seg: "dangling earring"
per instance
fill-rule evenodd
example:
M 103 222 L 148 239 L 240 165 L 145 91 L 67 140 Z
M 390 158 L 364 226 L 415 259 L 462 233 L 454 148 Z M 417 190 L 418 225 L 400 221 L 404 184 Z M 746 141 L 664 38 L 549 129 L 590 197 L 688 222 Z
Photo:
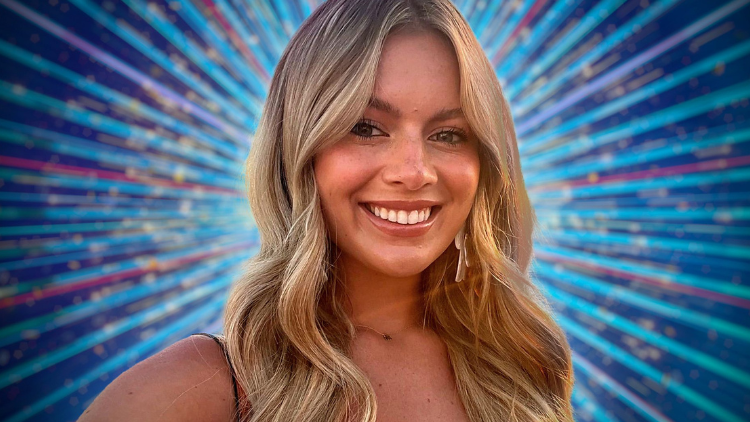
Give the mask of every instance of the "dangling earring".
M 465 230 L 465 225 L 461 227 L 454 240 L 454 244 L 459 251 L 459 258 L 457 267 L 457 271 L 455 281 L 459 282 L 463 280 L 465 276 L 466 270 L 469 266 L 469 264 L 466 249 L 466 243 L 468 236 Z

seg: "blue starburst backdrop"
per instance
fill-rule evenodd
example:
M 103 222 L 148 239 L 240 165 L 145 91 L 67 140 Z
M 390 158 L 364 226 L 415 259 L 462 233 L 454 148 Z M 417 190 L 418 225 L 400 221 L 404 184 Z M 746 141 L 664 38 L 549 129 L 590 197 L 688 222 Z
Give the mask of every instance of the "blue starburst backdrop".
M 293 32 L 320 2 L 315 0 L 0 0 L 0 404 L 1 421 L 74 421 L 107 383 L 132 365 L 193 332 L 220 332 L 222 305 L 240 264 L 256 251 L 258 239 L 239 177 L 276 62 Z M 535 246 L 534 277 L 547 293 L 572 346 L 577 382 L 573 398 L 578 421 L 666 422 L 699 421 L 750 421 L 750 122 L 750 0 L 460 0 L 455 2 L 468 19 L 492 62 L 513 109 L 527 185 L 541 223 Z

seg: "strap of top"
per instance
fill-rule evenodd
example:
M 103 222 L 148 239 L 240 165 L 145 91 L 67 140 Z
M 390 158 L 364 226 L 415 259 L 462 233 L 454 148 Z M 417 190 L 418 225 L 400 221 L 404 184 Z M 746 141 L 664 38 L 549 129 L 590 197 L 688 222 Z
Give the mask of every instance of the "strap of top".
M 216 336 L 212 334 L 206 333 L 196 333 L 192 335 L 202 335 L 213 339 L 220 347 L 225 356 L 230 369 L 235 400 L 237 415 L 237 420 L 240 421 L 241 420 L 240 415 L 241 404 L 238 393 L 238 387 L 235 376 L 235 371 L 230 359 L 228 352 L 222 340 Z

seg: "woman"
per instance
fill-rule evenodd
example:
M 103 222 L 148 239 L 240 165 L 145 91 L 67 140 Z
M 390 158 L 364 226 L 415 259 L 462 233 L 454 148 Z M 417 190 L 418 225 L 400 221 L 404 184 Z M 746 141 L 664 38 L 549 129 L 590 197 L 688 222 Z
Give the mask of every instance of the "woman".
M 227 361 L 219 347 L 206 337 L 192 336 L 127 371 L 102 393 L 80 420 L 379 421 L 571 421 L 572 368 L 567 342 L 528 275 L 533 215 L 524 187 L 510 112 L 492 68 L 465 20 L 448 0 L 329 0 L 319 7 L 294 36 L 277 66 L 246 168 L 251 207 L 261 235 L 261 249 L 232 290 L 226 309 L 224 329 Z

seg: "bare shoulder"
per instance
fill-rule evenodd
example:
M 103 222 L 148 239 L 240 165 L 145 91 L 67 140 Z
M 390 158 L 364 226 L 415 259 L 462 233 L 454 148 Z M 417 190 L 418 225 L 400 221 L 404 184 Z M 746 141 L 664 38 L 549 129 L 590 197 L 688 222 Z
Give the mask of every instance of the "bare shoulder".
M 204 336 L 194 335 L 175 343 L 159 353 L 137 364 L 116 378 L 92 403 L 80 418 L 78 422 L 108 421 L 115 422 L 136 420 L 142 422 L 158 421 L 162 422 L 181 421 L 219 421 L 223 422 L 236 420 L 235 413 L 234 392 L 228 363 L 219 345 L 212 339 Z

